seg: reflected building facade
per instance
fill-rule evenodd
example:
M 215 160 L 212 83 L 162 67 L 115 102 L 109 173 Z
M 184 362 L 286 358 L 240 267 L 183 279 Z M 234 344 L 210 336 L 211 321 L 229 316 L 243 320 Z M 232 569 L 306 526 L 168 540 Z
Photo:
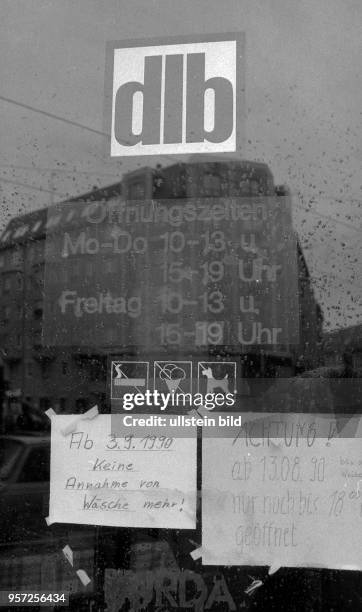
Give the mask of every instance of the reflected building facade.
M 136 207 L 147 201 L 151 207 L 156 202 L 163 208 L 173 202 L 196 201 L 206 202 L 231 201 L 238 198 L 260 202 L 265 198 L 279 198 L 287 200 L 291 197 L 287 189 L 274 186 L 273 177 L 267 165 L 261 163 L 218 160 L 206 161 L 192 157 L 188 163 L 152 168 L 145 167 L 127 174 L 116 184 L 84 194 L 65 202 L 12 219 L 0 238 L 0 270 L 1 316 L 0 343 L 3 359 L 5 403 L 15 404 L 19 399 L 43 410 L 52 406 L 57 412 L 70 413 L 82 410 L 96 403 L 106 407 L 107 355 L 111 352 L 120 355 L 125 349 L 120 337 L 108 329 L 104 330 L 104 343 L 98 340 L 89 346 L 66 346 L 46 341 L 50 333 L 44 335 L 44 305 L 47 299 L 46 272 L 49 247 L 59 234 L 87 231 L 87 222 L 92 215 L 95 220 L 97 202 L 104 210 L 126 202 Z M 268 378 L 292 376 L 320 365 L 323 316 L 315 297 L 307 265 L 298 238 L 295 242 L 297 269 L 297 307 L 284 316 L 297 321 L 299 337 L 297 342 L 274 342 L 266 347 L 261 344 L 231 342 L 229 338 L 216 344 L 204 342 L 203 353 L 215 360 L 230 355 L 240 360 L 242 376 Z M 97 271 L 111 279 L 115 272 L 113 259 L 99 258 Z M 75 260 L 71 270 L 71 282 L 84 283 L 85 268 Z M 134 275 L 119 279 L 120 284 L 139 283 L 138 272 L 134 266 Z M 48 329 L 52 326 L 51 311 L 46 313 Z M 157 265 L 157 256 L 145 263 L 151 267 Z M 87 263 L 92 283 L 96 283 L 91 265 Z M 184 315 L 178 318 L 181 326 L 186 324 Z

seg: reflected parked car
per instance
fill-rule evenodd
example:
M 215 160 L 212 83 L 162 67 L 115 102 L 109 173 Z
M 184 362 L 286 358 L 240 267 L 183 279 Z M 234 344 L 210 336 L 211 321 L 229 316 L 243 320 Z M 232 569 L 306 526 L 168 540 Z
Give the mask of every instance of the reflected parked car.
M 50 444 L 50 435 L 32 433 L 28 434 L 23 433 L 18 435 L 12 435 L 0 436 L 0 523 L 2 527 L 0 531 L 0 543 L 12 545 L 32 541 L 45 543 L 50 540 L 59 539 L 69 542 L 78 543 L 82 549 L 87 539 L 88 546 L 94 540 L 95 528 L 91 526 L 61 524 L 47 525 L 45 519 L 49 513 Z
M 50 436 L 40 435 L 9 435 L 0 437 L 0 518 L 2 526 L 0 539 L 2 543 L 12 544 L 37 537 L 46 530 L 46 524 L 44 518 L 48 515 L 49 493 L 50 449 Z

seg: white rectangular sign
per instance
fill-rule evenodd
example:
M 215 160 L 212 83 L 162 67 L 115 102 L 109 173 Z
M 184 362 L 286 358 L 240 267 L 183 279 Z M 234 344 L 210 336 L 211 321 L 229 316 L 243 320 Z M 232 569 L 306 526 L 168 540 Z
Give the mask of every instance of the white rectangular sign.
M 242 70 L 243 52 L 241 42 L 243 36 L 239 33 L 203 37 L 163 39 L 148 41 L 130 41 L 109 44 L 108 52 L 109 78 L 112 82 L 106 82 L 106 90 L 111 89 L 110 117 L 111 139 L 111 157 L 120 156 L 233 152 L 237 149 L 238 128 L 242 115 Z
M 334 417 L 307 414 L 283 415 L 271 414 L 263 419 L 259 414 L 240 428 L 235 428 L 235 436 L 227 438 L 203 437 L 202 532 L 203 565 L 268 565 L 275 569 L 280 566 L 295 567 L 318 567 L 342 569 L 362 569 L 362 563 L 362 446 L 360 438 L 340 438 Z
M 145 435 L 141 438 L 134 435 L 130 426 L 117 431 L 117 438 L 111 434 L 111 415 L 100 415 L 91 420 L 77 420 L 81 415 L 60 415 L 52 418 L 50 502 L 49 523 L 53 522 L 131 527 L 194 529 L 196 524 L 196 437 L 192 437 L 196 430 L 190 428 L 190 436 L 186 438 L 172 437 L 169 428 L 160 428 L 160 435 Z

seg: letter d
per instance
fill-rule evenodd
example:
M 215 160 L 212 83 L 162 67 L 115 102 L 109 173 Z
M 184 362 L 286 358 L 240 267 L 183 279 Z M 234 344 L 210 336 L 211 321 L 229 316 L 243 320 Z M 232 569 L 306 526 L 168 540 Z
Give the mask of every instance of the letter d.
M 161 88 L 162 70 L 162 56 L 145 57 L 144 66 L 144 84 L 135 81 L 131 81 L 120 86 L 116 94 L 114 116 L 114 134 L 117 141 L 123 146 L 133 146 L 141 141 L 144 144 L 160 144 L 160 138 Z M 141 134 L 134 134 L 132 128 L 134 100 L 134 94 L 141 91 L 143 98 L 143 106 L 142 129 Z

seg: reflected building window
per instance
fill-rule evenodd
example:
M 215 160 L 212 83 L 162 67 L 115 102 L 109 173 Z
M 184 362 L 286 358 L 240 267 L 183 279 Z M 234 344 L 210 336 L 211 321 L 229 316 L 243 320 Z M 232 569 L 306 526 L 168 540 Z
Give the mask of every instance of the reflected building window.
M 128 187 L 128 195 L 129 199 L 135 199 L 133 200 L 141 199 L 145 197 L 145 185 L 143 181 L 138 181 L 136 182 L 130 183 Z

